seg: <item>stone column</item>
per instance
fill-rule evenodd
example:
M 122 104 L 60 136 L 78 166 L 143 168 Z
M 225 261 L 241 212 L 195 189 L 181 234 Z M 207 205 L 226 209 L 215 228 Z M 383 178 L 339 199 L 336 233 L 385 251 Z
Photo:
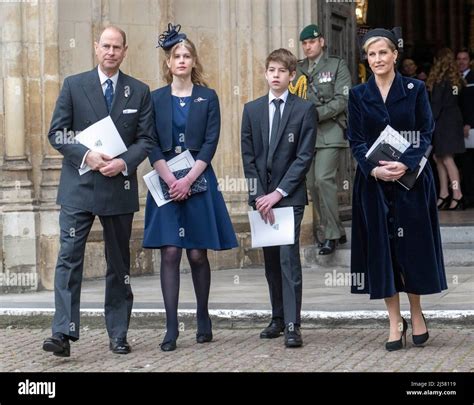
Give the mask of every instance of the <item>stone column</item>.
M 24 70 L 26 57 L 24 38 L 30 34 L 30 27 L 24 23 L 30 14 L 36 12 L 37 5 L 18 2 L 12 3 L 0 3 L 0 9 L 2 32 L 1 38 L 3 51 L 2 66 L 3 76 L 3 108 L 5 115 L 4 120 L 3 137 L 5 147 L 2 158 L 0 186 L 0 203 L 3 209 L 0 215 L 2 246 L 2 263 L 0 283 L 0 291 L 35 290 L 38 285 L 36 250 L 36 223 L 31 176 L 32 167 L 28 157 L 29 151 L 26 144 L 26 137 L 28 125 L 25 118 L 30 113 L 25 104 L 25 95 L 26 89 L 24 76 L 28 73 Z
M 40 147 L 42 159 L 41 164 L 40 202 L 39 211 L 40 223 L 39 236 L 39 257 L 41 282 L 42 288 L 53 289 L 54 272 L 59 246 L 58 240 L 59 234 L 58 216 L 59 210 L 55 202 L 61 167 L 62 157 L 49 143 L 48 134 L 51 118 L 60 89 L 59 50 L 59 21 L 58 0 L 51 0 L 44 2 L 40 2 L 41 6 L 37 21 L 37 31 L 40 57 L 37 62 L 38 80 L 41 91 L 41 119 L 39 123 L 41 140 Z M 73 38 L 63 38 L 70 46 L 74 45 Z

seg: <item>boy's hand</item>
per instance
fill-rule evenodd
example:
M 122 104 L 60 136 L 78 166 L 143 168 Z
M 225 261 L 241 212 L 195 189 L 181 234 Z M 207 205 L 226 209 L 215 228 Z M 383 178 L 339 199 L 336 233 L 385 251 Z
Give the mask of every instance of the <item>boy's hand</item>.
M 275 190 L 273 192 L 263 196 L 258 197 L 256 200 L 256 208 L 261 214 L 263 220 L 267 223 L 267 219 L 271 223 L 269 224 L 273 225 L 275 221 L 273 212 L 272 207 L 280 201 L 284 197 L 279 192 Z
M 275 219 L 273 209 L 270 209 L 267 214 L 267 215 L 262 214 L 262 212 L 260 212 L 261 217 L 263 221 L 267 224 L 269 221 L 272 226 L 275 222 Z

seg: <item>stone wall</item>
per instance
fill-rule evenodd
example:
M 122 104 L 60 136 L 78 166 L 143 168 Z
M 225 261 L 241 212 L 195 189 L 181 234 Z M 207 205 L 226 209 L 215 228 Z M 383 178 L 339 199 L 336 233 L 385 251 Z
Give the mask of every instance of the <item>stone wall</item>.
M 216 174 L 223 182 L 223 191 L 241 247 L 223 252 L 208 252 L 214 269 L 262 264 L 261 252 L 249 249 L 250 244 L 245 190 L 234 189 L 243 177 L 240 153 L 240 120 L 244 103 L 266 93 L 267 89 L 264 77 L 264 61 L 270 50 L 284 46 L 302 57 L 297 35 L 301 27 L 317 19 L 315 1 L 306 0 L 32 0 L 17 2 L 0 2 L 0 201 L 0 275 L 0 291 L 28 290 L 53 287 L 54 270 L 58 248 L 58 208 L 55 201 L 62 157 L 48 144 L 47 135 L 51 116 L 62 81 L 66 76 L 92 69 L 96 64 L 92 45 L 105 25 L 114 24 L 124 29 L 128 35 L 129 50 L 121 70 L 149 84 L 152 90 L 164 84 L 161 78 L 162 51 L 155 48 L 158 36 L 170 22 L 179 23 L 196 45 L 210 85 L 219 94 L 222 118 L 221 140 L 213 164 Z M 141 249 L 144 209 L 135 216 L 131 246 L 132 254 L 132 274 L 144 274 L 159 270 L 159 253 Z M 106 274 L 100 223 L 95 221 L 86 250 L 84 278 L 98 277 Z M 307 209 L 303 227 L 303 240 L 310 241 L 311 210 Z M 14 274 L 25 274 L 36 280 L 28 285 L 14 285 Z M 142 181 L 140 185 L 141 205 L 145 203 L 146 189 Z M 151 169 L 145 161 L 139 168 L 139 177 Z M 11 284 L 4 281 L 10 276 Z

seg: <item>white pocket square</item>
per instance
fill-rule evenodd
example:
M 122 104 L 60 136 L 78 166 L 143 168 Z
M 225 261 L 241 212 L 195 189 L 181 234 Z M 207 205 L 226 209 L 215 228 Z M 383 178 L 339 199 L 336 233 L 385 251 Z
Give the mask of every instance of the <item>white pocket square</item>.
M 123 109 L 123 114 L 132 114 L 137 112 L 139 110 L 135 109 L 125 109 L 124 111 Z

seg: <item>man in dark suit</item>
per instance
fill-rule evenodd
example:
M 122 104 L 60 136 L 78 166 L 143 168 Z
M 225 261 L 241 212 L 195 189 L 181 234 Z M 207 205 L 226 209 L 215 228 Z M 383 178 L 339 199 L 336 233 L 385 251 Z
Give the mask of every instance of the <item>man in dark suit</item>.
M 289 93 L 288 85 L 295 78 L 297 61 L 296 57 L 286 49 L 274 50 L 267 58 L 265 75 L 271 91 L 268 94 L 244 105 L 241 133 L 241 145 L 244 170 L 247 181 L 257 186 L 255 192 L 249 194 L 249 204 L 259 211 L 265 222 L 274 223 L 273 207 L 294 207 L 295 239 L 292 245 L 264 247 L 265 273 L 269 287 L 272 310 L 272 319 L 268 327 L 261 332 L 260 338 L 275 338 L 285 331 L 285 346 L 290 347 L 299 347 L 303 344 L 300 330 L 302 294 L 302 277 L 299 247 L 300 227 L 304 211 L 304 206 L 308 204 L 305 177 L 311 166 L 316 139 L 316 111 L 313 104 Z
M 459 69 L 465 80 L 466 86 L 462 88 L 460 96 L 460 107 L 463 115 L 464 131 L 465 138 L 469 137 L 469 132 L 474 126 L 474 72 L 471 68 L 471 55 L 467 49 L 462 49 L 457 54 L 457 61 Z M 463 154 L 458 156 L 462 176 L 461 187 L 466 206 L 470 206 L 474 205 L 474 149 L 468 148 Z
M 60 226 L 60 248 L 55 274 L 55 313 L 52 325 L 53 336 L 44 340 L 43 349 L 61 357 L 70 357 L 70 341 L 79 339 L 80 297 L 84 256 L 86 241 L 96 215 L 99 216 L 103 229 L 107 267 L 106 275 L 105 312 L 106 325 L 110 340 L 110 348 L 114 353 L 127 354 L 131 349 L 126 339 L 133 301 L 133 296 L 130 284 L 130 258 L 129 243 L 134 212 L 139 210 L 138 189 L 136 169 L 154 146 L 153 133 L 152 105 L 148 86 L 118 70 L 127 52 L 126 35 L 121 29 L 111 26 L 104 30 L 94 46 L 99 65 L 91 71 L 68 77 L 65 80 L 53 114 L 49 136 L 50 144 L 64 156 L 57 199 L 57 203 L 61 205 L 59 220 Z M 91 150 L 75 141 L 73 135 L 110 115 L 127 148 L 126 152 L 115 159 Z M 92 170 L 80 176 L 78 169 L 87 166 Z

